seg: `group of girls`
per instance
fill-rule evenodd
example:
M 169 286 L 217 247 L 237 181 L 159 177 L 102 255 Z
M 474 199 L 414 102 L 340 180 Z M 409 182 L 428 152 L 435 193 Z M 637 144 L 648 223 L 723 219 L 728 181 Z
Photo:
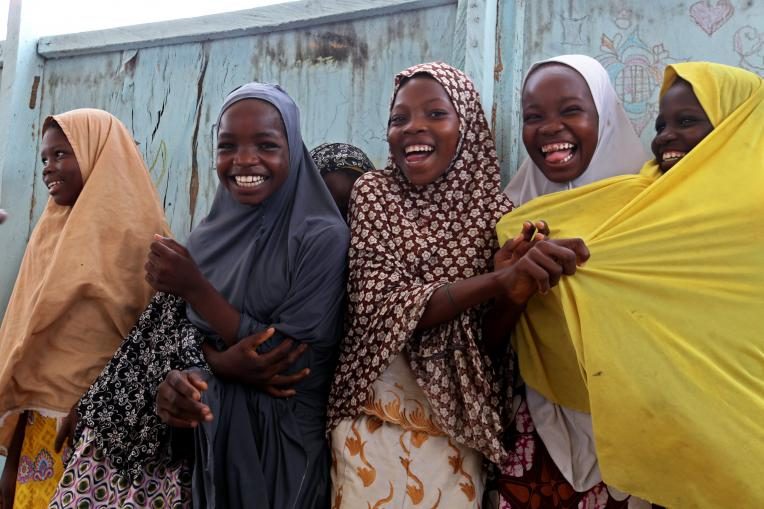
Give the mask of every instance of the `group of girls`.
M 670 66 L 665 75 L 651 161 L 644 151 L 603 67 L 589 56 L 567 55 L 534 64 L 523 82 L 521 135 L 529 157 L 504 191 L 494 141 L 474 85 L 464 73 L 442 62 L 416 65 L 396 74 L 387 131 L 390 158 L 385 169 L 375 170 L 363 152 L 346 144 L 328 144 L 309 152 L 302 141 L 298 107 L 280 86 L 250 82 L 226 97 L 217 120 L 216 167 L 220 183 L 209 213 L 182 245 L 171 238 L 155 191 L 131 135 L 116 118 L 99 110 L 77 110 L 48 118 L 42 128 L 43 179 L 52 196 L 30 239 L 0 333 L 0 445 L 8 449 L 0 486 L 0 508 L 74 507 L 347 508 L 565 508 L 716 507 L 759 507 L 764 500 L 759 480 L 764 470 L 763 439 L 744 457 L 706 442 L 762 439 L 764 349 L 749 315 L 763 304 L 762 227 L 754 220 L 763 200 L 764 86 L 757 75 L 718 64 L 692 63 Z M 711 302 L 712 313 L 701 312 L 694 288 Z M 725 330 L 715 308 L 736 321 Z

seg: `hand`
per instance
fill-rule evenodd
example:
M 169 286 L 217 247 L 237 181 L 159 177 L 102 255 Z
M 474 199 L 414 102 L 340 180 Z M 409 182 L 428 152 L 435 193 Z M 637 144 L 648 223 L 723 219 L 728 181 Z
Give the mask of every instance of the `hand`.
M 0 224 L 1 224 L 7 219 L 8 215 L 5 210 L 1 209 L 0 210 Z
M 545 221 L 541 220 L 534 223 L 527 221 L 524 222 L 520 233 L 514 238 L 508 241 L 498 250 L 494 256 L 494 270 L 500 270 L 508 267 L 512 265 L 518 260 L 537 242 L 543 240 L 549 236 L 550 231 L 548 225 Z
M 307 349 L 307 344 L 301 344 L 293 348 L 294 340 L 286 339 L 271 351 L 262 354 L 257 352 L 257 348 L 274 335 L 276 329 L 270 328 L 262 332 L 244 338 L 223 352 L 219 352 L 206 343 L 203 347 L 206 358 L 216 375 L 246 384 L 253 385 L 261 391 L 274 397 L 283 398 L 294 396 L 297 392 L 291 387 L 309 375 L 310 370 L 306 368 L 297 373 L 289 375 L 280 374 L 291 366 Z
M 190 294 L 202 286 L 204 279 L 196 264 L 191 257 L 187 249 L 172 239 L 156 235 L 151 245 L 147 263 L 145 265 L 146 274 L 145 279 L 155 290 L 176 295 L 187 300 Z
M 60 453 L 67 441 L 72 448 L 74 444 L 74 435 L 77 423 L 78 416 L 77 411 L 77 406 L 76 404 L 62 421 L 56 436 L 54 444 L 54 448 L 57 453 Z
M 160 385 L 157 392 L 156 411 L 161 420 L 171 426 L 183 428 L 192 428 L 204 421 L 210 421 L 214 418 L 209 407 L 201 402 L 201 392 L 207 389 L 207 384 L 197 370 L 187 370 L 183 371 L 173 370 L 168 373 L 165 379 Z
M 553 287 L 557 285 L 562 275 L 571 275 L 575 273 L 578 266 L 583 264 L 590 257 L 588 249 L 582 240 L 577 238 L 570 239 L 545 239 L 537 241 L 528 249 L 526 253 L 510 266 L 496 272 L 500 283 L 505 289 L 507 298 L 514 304 L 523 306 L 537 291 L 545 295 Z

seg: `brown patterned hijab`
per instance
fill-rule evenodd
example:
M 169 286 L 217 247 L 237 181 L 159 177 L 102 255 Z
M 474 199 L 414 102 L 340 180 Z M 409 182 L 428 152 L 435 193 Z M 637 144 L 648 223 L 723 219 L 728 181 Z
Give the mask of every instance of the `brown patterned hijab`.
M 482 349 L 482 318 L 485 308 L 470 309 L 452 320 L 424 331 L 415 330 L 433 292 L 442 285 L 491 271 L 492 256 L 498 247 L 494 229 L 498 219 L 513 207 L 500 188 L 500 171 L 493 140 L 474 83 L 462 72 L 444 63 L 428 63 L 408 68 L 396 76 L 394 98 L 403 83 L 416 74 L 428 74 L 444 87 L 460 118 L 460 140 L 456 155 L 448 170 L 431 184 L 418 187 L 410 184 L 391 157 L 385 170 L 365 174 L 356 183 L 351 201 L 351 232 L 348 325 L 331 393 L 328 415 L 330 430 L 343 419 L 356 417 L 367 397 L 369 387 L 400 352 L 405 351 L 418 383 L 424 391 L 442 430 L 460 443 L 477 450 L 494 462 L 500 462 L 506 454 L 501 444 L 502 425 L 499 388 L 489 359 Z

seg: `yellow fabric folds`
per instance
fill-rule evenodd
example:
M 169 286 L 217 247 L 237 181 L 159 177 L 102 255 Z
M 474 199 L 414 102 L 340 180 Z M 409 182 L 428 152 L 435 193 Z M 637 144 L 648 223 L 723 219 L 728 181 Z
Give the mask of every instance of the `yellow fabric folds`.
M 54 116 L 72 146 L 83 177 L 84 187 L 73 207 L 60 206 L 50 199 L 30 238 L 0 331 L 0 439 L 0 448 L 5 447 L 16 419 L 7 417 L 24 410 L 37 410 L 47 416 L 64 415 L 94 381 L 147 304 L 153 292 L 145 281 L 143 268 L 154 232 L 165 235 L 169 232 L 154 186 L 130 133 L 118 119 L 101 110 L 83 109 Z
M 518 233 L 523 219 L 547 219 L 555 237 L 582 236 L 591 250 L 591 259 L 575 276 L 564 278 L 554 291 L 531 300 L 514 337 L 524 381 L 553 401 L 572 408 L 591 412 L 599 461 L 604 481 L 622 490 L 672 508 L 764 507 L 764 232 L 764 86 L 758 75 L 718 64 L 688 63 L 667 68 L 663 91 L 679 76 L 691 83 L 715 130 L 663 176 L 654 162 L 647 163 L 640 175 L 617 177 L 571 191 L 542 196 L 503 218 L 497 227 L 501 243 Z

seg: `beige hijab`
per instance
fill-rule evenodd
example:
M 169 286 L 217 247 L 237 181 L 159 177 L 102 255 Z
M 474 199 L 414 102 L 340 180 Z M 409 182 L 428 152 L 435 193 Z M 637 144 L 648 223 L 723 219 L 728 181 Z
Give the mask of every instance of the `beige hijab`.
M 130 133 L 120 121 L 106 111 L 81 109 L 46 118 L 43 132 L 56 121 L 71 144 L 82 173 L 83 189 L 73 207 L 61 206 L 50 199 L 29 241 L 0 331 L 0 449 L 6 448 L 16 418 L 7 418 L 25 410 L 36 410 L 44 415 L 59 416 L 67 413 L 98 375 L 147 304 L 153 292 L 144 279 L 144 265 L 153 233 L 165 235 L 169 232 L 157 194 L 142 158 Z

